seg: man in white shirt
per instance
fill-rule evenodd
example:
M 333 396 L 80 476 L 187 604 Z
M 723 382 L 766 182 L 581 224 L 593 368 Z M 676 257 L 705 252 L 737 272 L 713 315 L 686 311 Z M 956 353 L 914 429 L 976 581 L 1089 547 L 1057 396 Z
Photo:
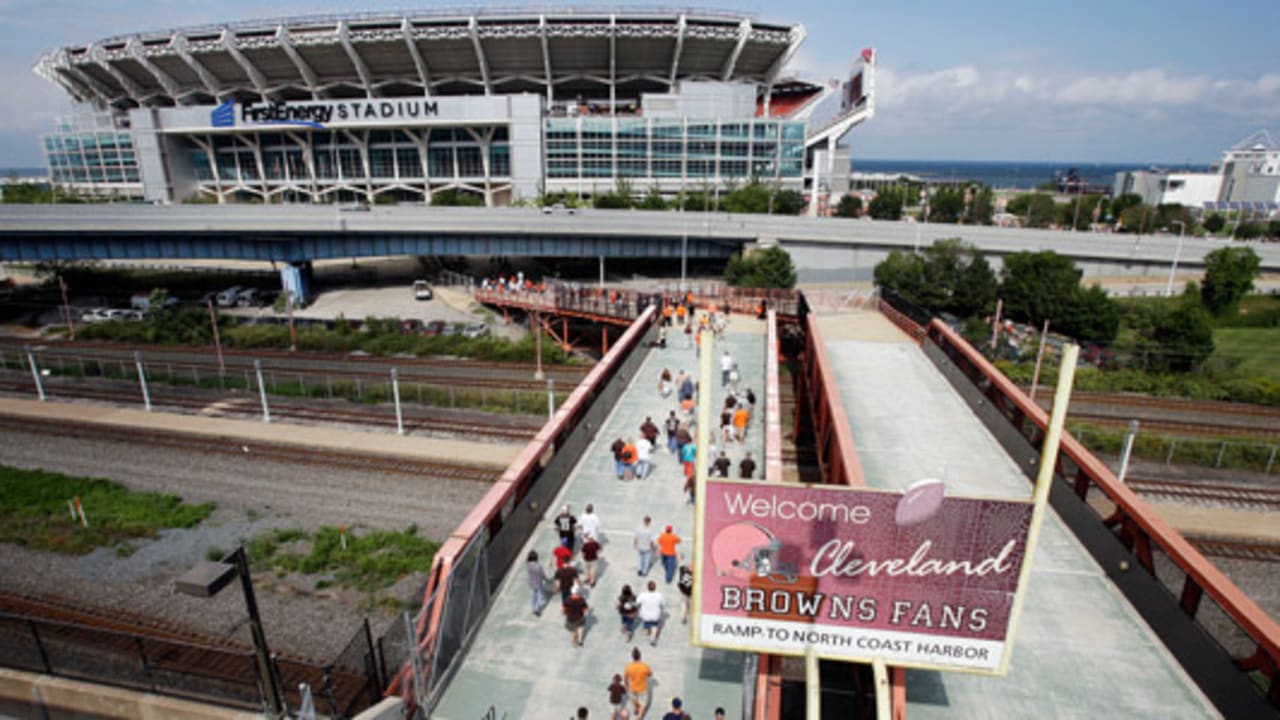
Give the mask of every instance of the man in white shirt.
M 655 536 L 651 524 L 651 517 L 646 516 L 640 526 L 636 529 L 633 542 L 633 546 L 638 555 L 638 561 L 637 576 L 643 576 L 647 574 L 653 561 L 654 543 Z
M 735 363 L 730 353 L 726 349 L 720 361 L 720 366 L 722 373 L 722 387 L 728 385 L 731 371 L 734 367 Z
M 637 461 L 635 471 L 635 477 L 638 479 L 643 479 L 648 475 L 651 465 L 652 444 L 646 439 L 642 437 L 636 441 Z
M 656 582 L 651 580 L 647 586 L 647 591 L 640 594 L 637 598 L 639 609 L 638 614 L 646 633 L 649 637 L 651 646 L 655 646 L 659 635 L 664 606 L 664 598 L 656 588 Z
M 594 512 L 593 504 L 587 504 L 584 513 L 578 519 L 579 528 L 584 540 L 589 537 L 599 540 L 599 536 L 601 524 L 600 520 Z

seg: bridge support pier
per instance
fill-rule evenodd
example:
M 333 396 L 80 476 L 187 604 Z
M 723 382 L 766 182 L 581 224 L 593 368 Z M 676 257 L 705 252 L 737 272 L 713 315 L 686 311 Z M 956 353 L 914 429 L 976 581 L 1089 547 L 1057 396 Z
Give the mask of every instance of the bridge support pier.
M 282 289 L 288 292 L 295 306 L 304 306 L 309 303 L 313 273 L 312 263 L 308 261 L 302 262 L 290 262 L 282 266 L 280 270 Z

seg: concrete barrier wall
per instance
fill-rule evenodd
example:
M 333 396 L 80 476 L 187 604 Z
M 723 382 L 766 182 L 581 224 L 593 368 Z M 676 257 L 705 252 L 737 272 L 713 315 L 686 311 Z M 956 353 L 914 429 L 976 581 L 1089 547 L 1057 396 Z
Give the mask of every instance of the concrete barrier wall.
M 63 678 L 0 668 L 0 716 L 37 720 L 77 720 L 122 719 L 157 720 L 260 720 L 263 715 L 203 703 Z

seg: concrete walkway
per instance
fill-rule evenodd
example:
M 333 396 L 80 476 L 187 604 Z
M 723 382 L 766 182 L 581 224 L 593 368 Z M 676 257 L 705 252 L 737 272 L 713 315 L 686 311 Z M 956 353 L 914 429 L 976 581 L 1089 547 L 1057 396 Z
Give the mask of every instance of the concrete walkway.
M 675 394 L 663 400 L 655 390 L 662 370 L 696 372 L 695 352 L 684 348 L 683 335 L 672 331 L 673 344 L 651 353 L 591 444 L 538 531 L 518 556 L 537 550 L 545 566 L 558 539 L 551 523 L 561 504 L 568 503 L 576 516 L 591 502 L 603 524 L 602 571 L 596 588 L 585 597 L 591 607 L 584 647 L 573 646 L 562 619 L 557 595 L 553 595 L 540 618 L 532 614 L 523 560 L 510 569 L 470 649 L 431 717 L 464 720 L 482 717 L 491 706 L 497 718 L 568 718 L 582 705 L 589 709 L 591 718 L 609 718 L 608 689 L 612 676 L 624 672 L 632 647 L 639 647 L 655 678 L 649 718 L 659 718 L 670 709 L 670 698 L 680 696 L 693 717 L 710 718 L 715 707 L 724 707 L 728 717 L 741 717 L 742 653 L 694 648 L 689 641 L 689 625 L 682 625 L 680 596 L 674 584 L 665 585 L 660 564 L 644 578 L 637 577 L 632 533 L 646 514 L 659 533 L 669 523 L 682 539 L 679 550 L 692 562 L 694 509 L 685 502 L 680 465 L 662 446 L 654 452 L 654 469 L 647 479 L 627 482 L 616 480 L 610 446 L 616 437 L 634 437 L 647 415 L 658 425 L 676 405 Z M 621 585 L 630 584 L 635 592 L 646 578 L 655 580 L 666 601 L 666 619 L 656 647 L 650 647 L 641 630 L 627 643 L 615 608 Z M 744 388 L 751 387 L 762 404 L 764 395 L 764 322 L 735 316 L 724 340 L 714 351 L 717 359 L 726 347 L 739 364 Z M 757 404 L 745 447 L 729 445 L 735 471 L 745 449 L 751 451 L 763 472 L 763 407 Z M 716 363 L 712 400 L 718 410 L 727 392 L 719 386 L 720 374 Z

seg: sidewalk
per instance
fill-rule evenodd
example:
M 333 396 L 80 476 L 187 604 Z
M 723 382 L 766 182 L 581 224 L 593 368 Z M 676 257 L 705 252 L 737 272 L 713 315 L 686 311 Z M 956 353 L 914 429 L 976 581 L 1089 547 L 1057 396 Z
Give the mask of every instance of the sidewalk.
M 506 469 L 524 445 L 405 436 L 379 431 L 364 432 L 345 429 L 230 419 L 129 409 L 99 405 L 0 398 L 0 415 L 44 419 L 56 419 L 115 427 L 135 428 L 141 436 L 151 431 L 225 439 L 229 442 L 243 441 L 427 460 L 436 459 Z
M 622 674 L 633 646 L 639 648 L 654 674 L 652 702 L 647 718 L 657 719 L 670 709 L 670 698 L 680 696 L 690 715 L 709 718 L 716 707 L 724 707 L 729 718 L 741 716 L 743 653 L 695 648 L 689 644 L 689 625 L 682 625 L 680 595 L 674 584 L 665 585 L 660 563 L 643 579 L 636 575 L 636 554 L 631 547 L 634 530 L 646 514 L 659 534 L 668 523 L 682 539 L 678 549 L 692 563 L 694 509 L 685 502 L 681 466 L 662 444 L 653 454 L 653 470 L 647 479 L 627 482 L 616 480 L 610 446 L 614 439 L 638 436 L 638 427 L 648 415 L 659 427 L 669 411 L 676 408 L 675 394 L 662 400 L 655 389 L 662 370 L 697 372 L 694 350 L 685 350 L 683 333 L 670 333 L 675 342 L 650 354 L 575 468 L 559 498 L 547 510 L 546 518 L 506 576 L 472 645 L 431 717 L 461 720 L 480 717 L 492 706 L 498 718 L 564 718 L 585 705 L 593 718 L 609 718 L 607 687 L 614 673 Z M 558 593 L 551 596 L 540 618 L 532 615 L 523 559 L 533 549 L 546 567 L 557 539 L 551 520 L 567 502 L 576 517 L 591 502 L 602 522 L 601 571 L 597 587 L 585 596 L 591 607 L 584 647 L 573 647 L 562 619 Z M 764 322 L 735 316 L 723 342 L 713 349 L 717 359 L 726 347 L 738 362 L 743 379 L 741 386 L 756 391 L 757 404 L 744 448 L 732 443 L 729 448 L 734 477 L 744 449 L 751 451 L 763 473 Z M 638 594 L 645 580 L 655 580 L 666 601 L 666 617 L 656 647 L 651 647 L 639 627 L 632 642 L 626 642 L 615 607 L 621 586 L 629 583 Z M 719 386 L 720 374 L 716 363 L 711 397 L 717 417 L 727 392 Z

